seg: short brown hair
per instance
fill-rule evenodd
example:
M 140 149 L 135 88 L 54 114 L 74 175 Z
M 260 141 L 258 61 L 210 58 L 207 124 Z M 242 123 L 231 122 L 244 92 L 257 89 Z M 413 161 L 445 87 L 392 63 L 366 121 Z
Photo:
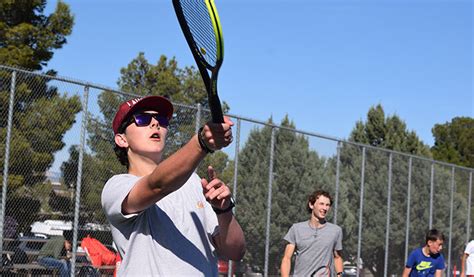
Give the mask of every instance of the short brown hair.
M 313 210 L 309 207 L 309 203 L 313 205 L 320 196 L 322 196 L 326 197 L 330 200 L 330 204 L 332 207 L 332 198 L 328 192 L 323 190 L 317 190 L 315 191 L 309 195 L 306 207 L 308 212 L 311 213 L 312 211 Z
M 445 239 L 444 234 L 440 231 L 436 229 L 430 229 L 426 234 L 426 244 L 428 244 L 428 241 L 435 241 L 439 240 L 444 241 Z
M 118 146 L 115 142 L 114 145 L 114 151 L 120 163 L 128 168 L 129 168 L 129 162 L 128 157 L 127 148 Z M 128 116 L 128 117 L 124 119 L 118 129 L 118 133 L 125 133 L 125 131 L 128 126 L 129 125 L 133 123 L 132 118 L 132 116 Z

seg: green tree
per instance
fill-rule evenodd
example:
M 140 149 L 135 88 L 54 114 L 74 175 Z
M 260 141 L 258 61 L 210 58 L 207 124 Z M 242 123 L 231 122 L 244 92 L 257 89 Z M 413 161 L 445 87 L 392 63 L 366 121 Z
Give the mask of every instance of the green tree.
M 71 34 L 74 21 L 70 11 L 69 6 L 61 1 L 58 1 L 55 11 L 48 16 L 44 15 L 44 10 L 46 6 L 47 0 L 32 0 L 28 1 L 20 0 L 0 0 L 0 64 L 4 64 L 36 70 L 41 70 L 53 56 L 53 50 L 61 48 L 67 42 L 66 37 Z
M 294 132 L 282 129 L 276 129 L 275 134 L 272 193 L 269 260 L 269 274 L 277 274 L 285 245 L 283 238 L 286 233 L 293 223 L 309 219 L 309 215 L 306 211 L 306 203 L 308 195 L 317 188 L 332 190 L 324 169 L 325 160 L 319 157 L 317 153 L 309 149 L 309 143 L 307 138 Z M 264 264 L 266 221 L 268 190 L 270 150 L 272 127 L 266 126 L 260 129 L 255 129 L 250 132 L 247 142 L 239 154 L 239 172 L 238 181 L 239 185 L 237 203 L 237 217 L 243 228 L 246 237 L 248 250 L 244 261 L 263 271 Z M 286 117 L 281 121 L 281 126 L 295 129 L 294 123 Z M 270 118 L 269 123 L 273 123 Z
M 429 149 L 418 137 L 414 131 L 408 131 L 404 122 L 397 115 L 386 117 L 382 106 L 380 104 L 369 109 L 367 116 L 367 122 L 358 121 L 350 136 L 349 141 L 352 141 L 382 148 L 428 157 L 430 157 L 430 153 Z
M 106 220 L 101 210 L 100 199 L 101 187 L 97 187 L 95 186 L 98 181 L 103 180 L 103 172 L 104 168 L 97 168 L 100 164 L 95 163 L 94 157 L 87 154 L 83 156 L 83 172 L 81 182 L 81 216 L 83 216 L 85 220 L 91 220 L 100 222 Z M 63 162 L 61 168 L 62 178 L 64 183 L 67 187 L 72 188 L 76 191 L 77 187 L 77 178 L 79 154 L 78 146 L 74 145 L 70 147 L 69 152 L 70 157 L 68 161 Z M 69 212 L 73 212 L 74 206 L 70 204 L 69 208 Z
M 387 212 L 389 153 L 371 148 L 366 148 L 366 158 L 364 166 L 364 199 L 361 253 L 364 267 L 370 269 L 375 276 L 381 275 L 384 269 L 385 241 Z M 377 105 L 368 111 L 366 122 L 358 121 L 351 134 L 349 141 L 421 156 L 430 157 L 429 148 L 421 142 L 413 131 L 408 131 L 404 122 L 396 115 L 386 117 L 381 105 Z M 346 194 L 341 200 L 345 207 L 352 207 L 352 210 L 345 210 L 341 212 L 342 225 L 344 229 L 344 245 L 349 259 L 353 259 L 357 256 L 358 221 L 360 194 L 362 155 L 361 147 L 345 144 L 341 150 L 341 191 Z M 392 153 L 392 163 L 390 240 L 389 245 L 390 253 L 388 273 L 397 273 L 403 266 L 404 256 L 395 253 L 405 253 L 405 227 L 407 200 L 408 166 L 409 159 L 405 156 Z M 428 229 L 429 211 L 430 179 L 430 163 L 415 159 L 412 166 L 410 224 L 410 247 L 417 247 L 423 243 L 423 236 Z M 437 167 L 436 172 L 433 222 L 433 226 L 447 233 L 448 229 L 450 196 L 449 169 Z M 460 220 L 454 222 L 454 230 L 463 228 L 462 209 L 455 212 L 454 217 Z M 465 201 L 456 193 L 455 202 L 458 207 L 465 206 Z M 462 231 L 457 231 L 454 235 L 455 240 L 462 236 Z
M 468 117 L 454 117 L 451 121 L 444 124 L 437 124 L 432 128 L 432 132 L 435 139 L 434 145 L 431 150 L 435 159 L 467 167 L 474 168 L 474 118 Z
M 55 87 L 48 85 L 49 79 L 17 72 L 15 84 L 12 84 L 12 74 L 11 70 L 1 69 L 0 74 L 0 104 L 2 108 L 0 114 L 0 141 L 4 142 L 6 137 L 7 115 L 10 93 L 10 88 L 14 85 L 15 91 L 13 118 L 10 149 L 10 157 L 8 183 L 9 187 L 9 200 L 36 204 L 23 207 L 28 210 L 28 216 L 17 217 L 21 226 L 27 226 L 40 210 L 39 200 L 44 201 L 35 192 L 34 187 L 44 182 L 46 178 L 45 173 L 52 165 L 55 153 L 64 147 L 62 140 L 65 133 L 75 123 L 75 116 L 81 109 L 79 97 L 68 97 L 66 92 L 61 92 Z M 46 2 L 37 0 L 28 1 L 0 0 L 0 64 L 8 65 L 40 71 L 53 56 L 53 51 L 62 47 L 66 42 L 66 37 L 72 32 L 73 18 L 67 5 L 60 1 L 57 5 L 55 11 L 49 15 L 43 14 Z M 0 168 L 4 166 L 5 145 L 0 146 Z M 7 214 L 18 212 L 7 208 Z M 56 75 L 55 71 L 51 70 L 45 74 Z
M 449 122 L 442 124 L 437 124 L 431 129 L 435 140 L 434 145 L 431 150 L 435 159 L 465 167 L 474 168 L 474 119 L 471 117 L 455 117 Z M 469 193 L 469 171 L 462 169 L 456 169 L 455 176 L 456 189 L 461 195 L 465 195 L 466 200 Z M 471 221 L 471 230 L 474 226 L 474 223 Z M 471 207 L 471 214 L 474 213 L 473 207 Z M 466 220 L 461 218 L 460 221 L 465 222 Z

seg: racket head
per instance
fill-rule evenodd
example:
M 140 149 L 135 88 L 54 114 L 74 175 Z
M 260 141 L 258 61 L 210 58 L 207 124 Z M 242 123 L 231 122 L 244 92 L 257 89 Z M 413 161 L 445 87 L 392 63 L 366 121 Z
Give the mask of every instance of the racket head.
M 173 0 L 173 5 L 181 28 L 195 60 L 204 82 L 208 95 L 208 100 L 213 122 L 218 123 L 224 122 L 220 101 L 217 92 L 217 78 L 219 69 L 223 61 L 223 40 L 220 20 L 213 0 Z M 210 78 L 207 70 L 211 71 L 212 75 Z
M 214 73 L 219 69 L 223 61 L 224 52 L 222 30 L 219 17 L 213 0 L 173 0 L 173 4 L 180 24 L 189 46 L 198 63 L 202 63 L 204 67 Z

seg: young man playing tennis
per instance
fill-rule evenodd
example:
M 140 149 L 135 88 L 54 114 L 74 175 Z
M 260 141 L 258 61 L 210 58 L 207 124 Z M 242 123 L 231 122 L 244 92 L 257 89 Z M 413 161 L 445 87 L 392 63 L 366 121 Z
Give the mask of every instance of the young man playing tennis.
M 294 269 L 294 276 L 333 276 L 342 277 L 343 267 L 343 261 L 341 253 L 342 249 L 342 228 L 325 220 L 332 204 L 332 198 L 327 191 L 317 190 L 310 195 L 307 202 L 307 211 L 311 214 L 309 220 L 293 224 L 284 238 L 288 243 L 286 246 L 283 258 L 281 264 L 281 276 L 285 277 L 289 276 L 291 269 L 291 259 L 295 250 L 297 254 Z
M 402 276 L 403 277 L 414 277 L 418 276 L 429 277 L 441 277 L 445 267 L 445 261 L 443 256 L 440 252 L 442 248 L 444 240 L 444 235 L 439 231 L 435 229 L 432 229 L 427 232 L 425 240 L 425 246 L 416 249 L 411 252 L 406 263 Z
M 163 159 L 168 123 L 173 113 L 173 106 L 167 99 L 159 96 L 151 96 L 123 102 L 120 106 L 113 121 L 113 129 L 115 136 L 116 152 L 121 162 L 127 166 L 128 174 L 115 175 L 107 181 L 102 193 L 102 205 L 111 226 L 114 241 L 122 258 L 122 263 L 118 272 L 118 276 L 217 276 L 217 253 L 233 260 L 240 260 L 245 252 L 245 242 L 242 230 L 232 213 L 233 202 L 229 188 L 217 178 L 211 166 L 208 170 L 209 180 L 201 179 L 193 172 L 208 152 L 220 149 L 230 144 L 232 140 L 231 128 L 233 124 L 227 117 L 222 124 L 208 123 L 180 149 L 166 159 Z

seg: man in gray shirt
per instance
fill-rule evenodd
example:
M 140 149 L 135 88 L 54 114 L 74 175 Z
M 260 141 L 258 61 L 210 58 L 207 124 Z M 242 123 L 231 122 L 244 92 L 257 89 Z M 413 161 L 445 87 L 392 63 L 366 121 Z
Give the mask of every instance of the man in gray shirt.
M 294 276 L 342 276 L 343 266 L 343 260 L 341 255 L 342 247 L 342 228 L 326 221 L 326 216 L 329 211 L 332 204 L 332 199 L 327 191 L 317 190 L 309 196 L 307 204 L 307 210 L 311 215 L 309 220 L 293 224 L 284 238 L 288 243 L 286 246 L 283 258 L 281 264 L 281 276 L 285 277 L 289 276 L 291 269 L 291 259 L 296 250 L 296 256 L 294 270 Z
M 117 174 L 108 180 L 102 192 L 102 205 L 110 224 L 114 241 L 122 258 L 122 263 L 118 269 L 117 276 L 217 276 L 217 255 L 239 261 L 245 253 L 245 241 L 243 232 L 232 211 L 234 205 L 229 187 L 216 177 L 216 173 L 212 167 L 208 167 L 208 179 L 202 179 L 193 172 L 206 155 L 229 145 L 232 141 L 232 122 L 226 116 L 223 123 L 207 123 L 180 149 L 165 159 L 163 155 L 169 122 L 173 114 L 173 106 L 168 99 L 158 96 L 150 96 L 126 101 L 120 105 L 113 121 L 115 149 L 118 158 L 128 169 L 127 174 Z

